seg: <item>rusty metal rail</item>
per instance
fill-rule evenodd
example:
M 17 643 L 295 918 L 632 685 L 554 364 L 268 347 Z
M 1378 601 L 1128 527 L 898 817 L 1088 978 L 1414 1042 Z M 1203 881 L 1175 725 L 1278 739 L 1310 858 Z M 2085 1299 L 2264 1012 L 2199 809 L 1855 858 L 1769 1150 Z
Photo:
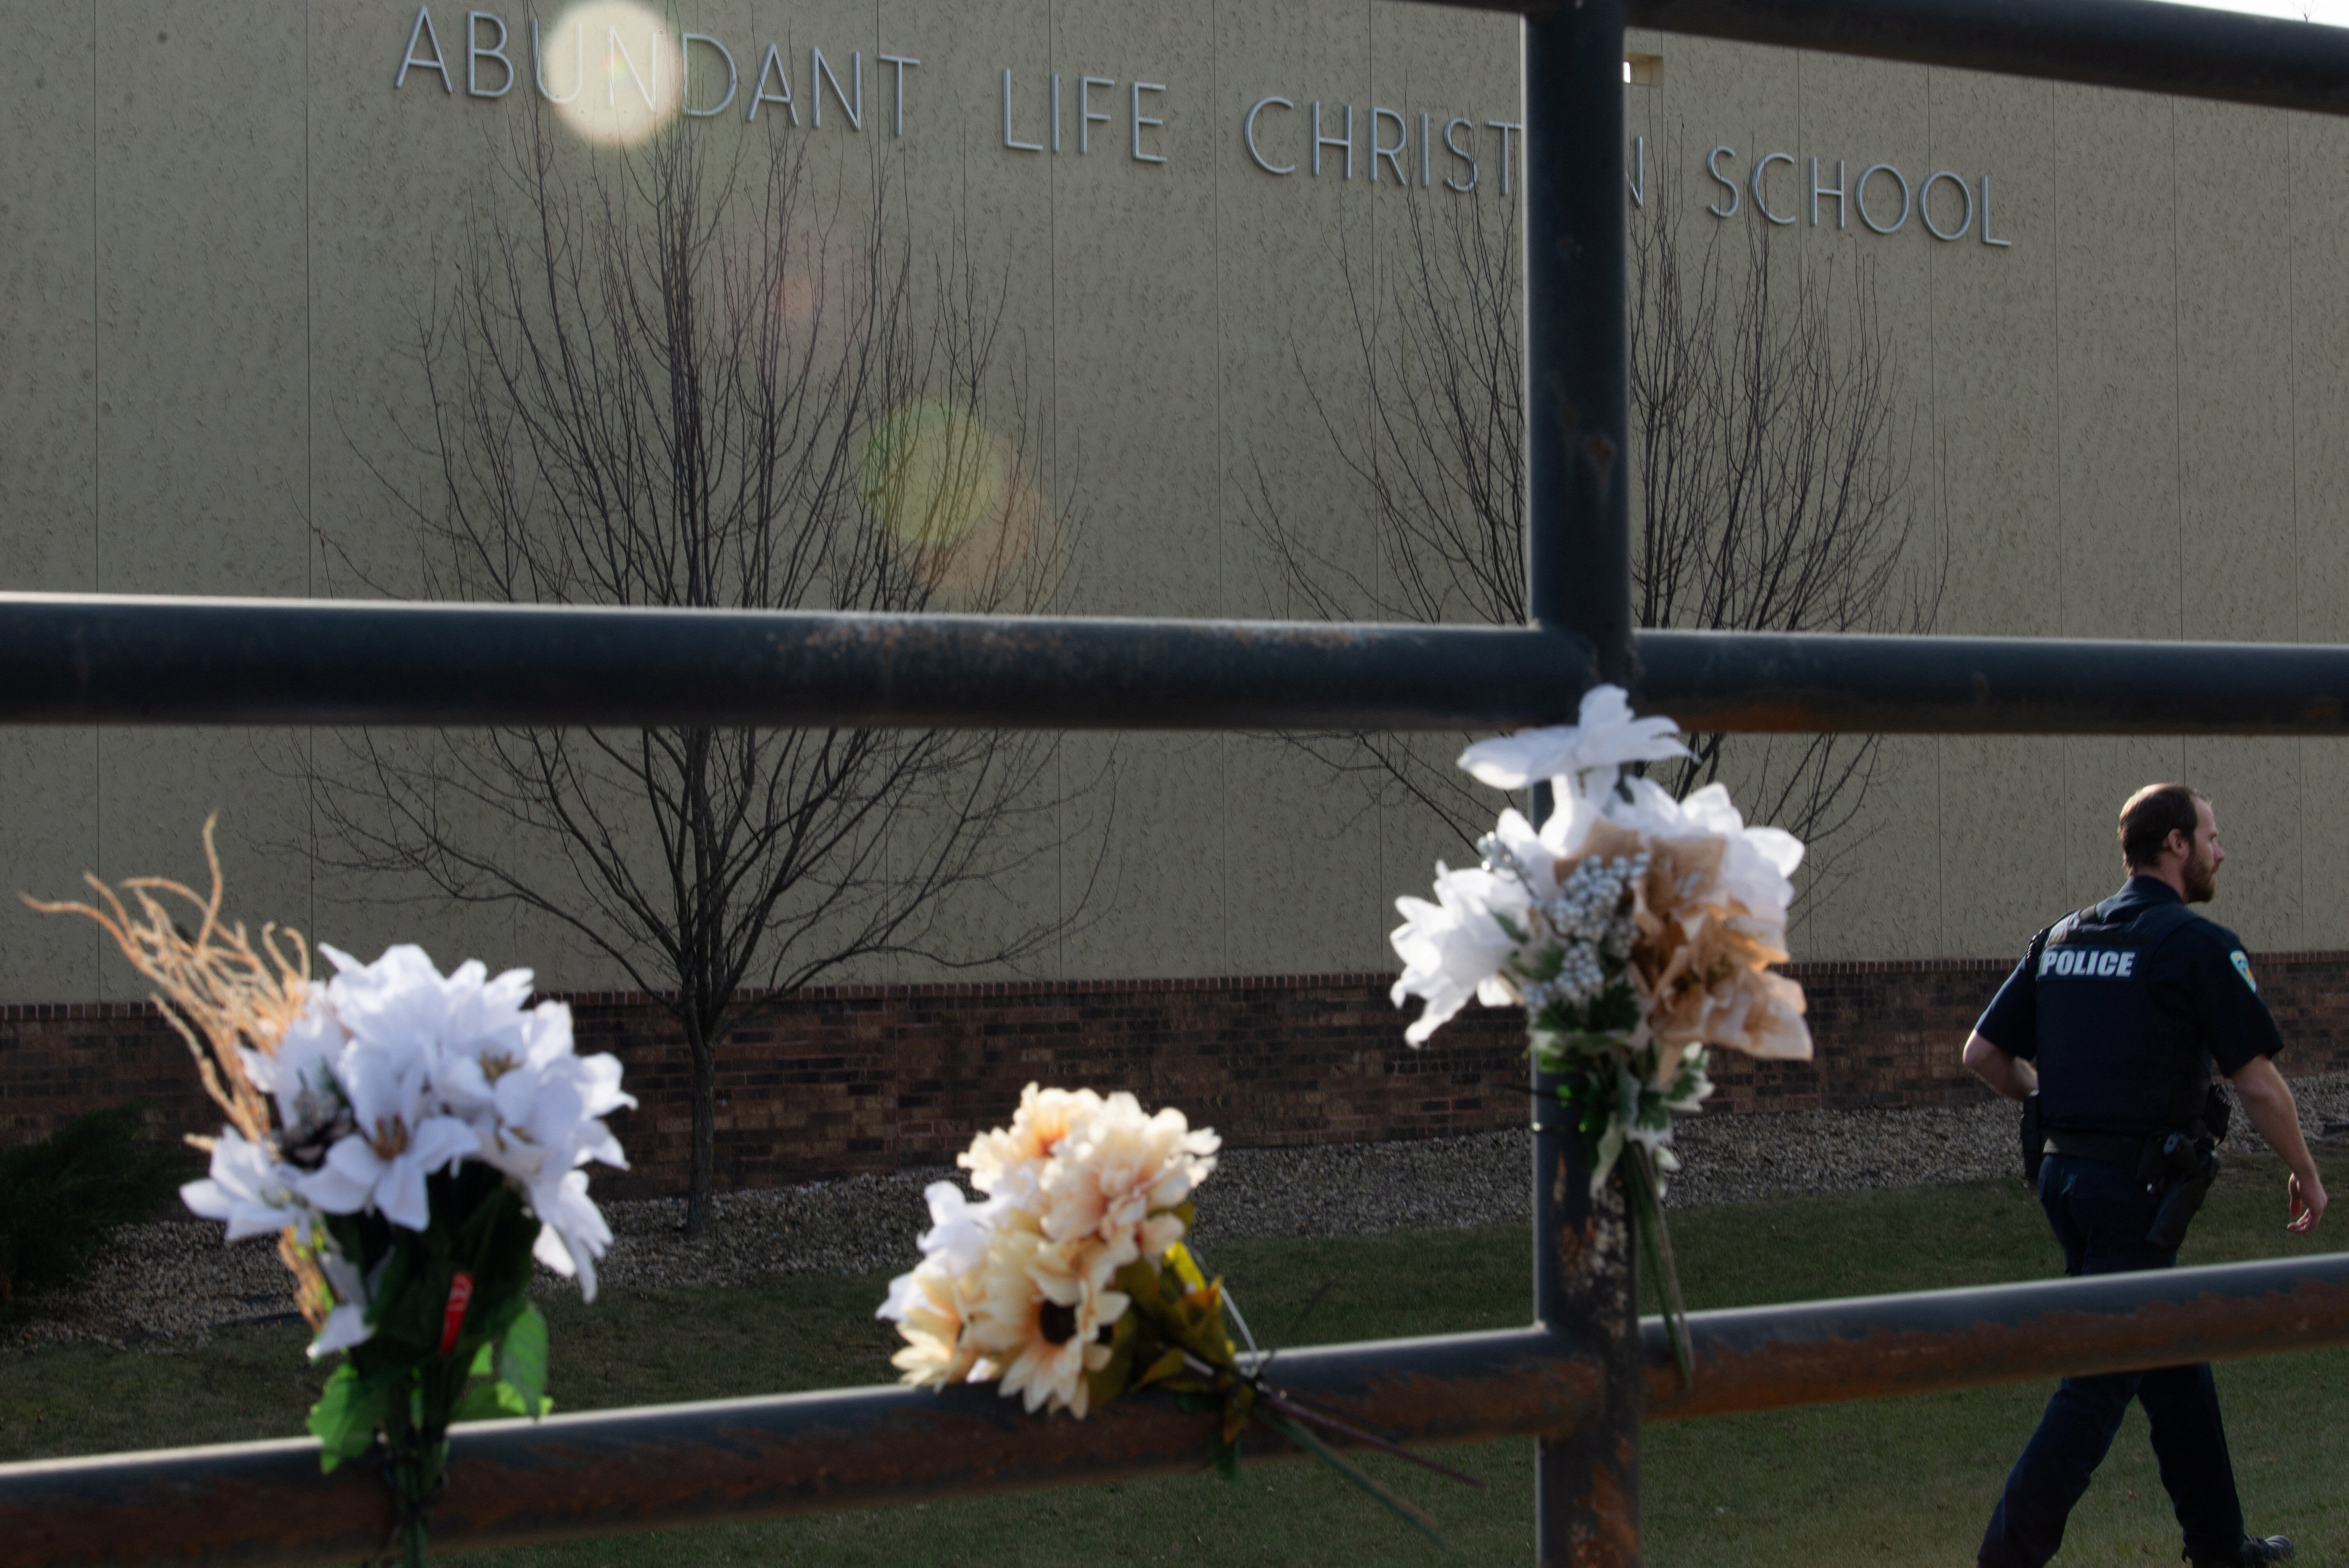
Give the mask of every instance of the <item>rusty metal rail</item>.
M 884 1387 L 480 1424 L 451 1432 L 451 1489 L 434 1511 L 433 1540 L 443 1548 L 472 1548 L 924 1501 L 961 1494 L 1122 1480 L 1203 1468 L 1215 1419 L 1148 1395 L 1117 1401 L 1080 1420 L 1034 1418 L 988 1387 L 931 1392 Z M 0 1566 L 160 1563 L 284 1564 L 355 1562 L 379 1547 L 392 1525 L 391 1496 L 377 1475 L 355 1466 L 322 1479 L 316 1441 L 300 1439 L 0 1467 Z M 1321 1408 L 1407 1441 L 1441 1443 L 1571 1430 L 1587 1420 L 1601 1392 L 1600 1373 L 1562 1341 L 1536 1330 L 1295 1350 L 1278 1356 L 1278 1383 Z M 1285 1446 L 1257 1439 L 1251 1450 L 1264 1456 Z
M 1568 717 L 1595 674 L 1591 645 L 1578 635 L 1532 628 L 954 616 L 0 593 L 0 723 L 142 725 L 988 725 L 1133 729 L 1217 727 L 1442 729 L 1499 727 Z M 1938 733 L 2349 735 L 2349 647 L 2287 644 L 2141 643 L 2111 640 L 1645 631 L 1634 634 L 1636 703 L 1701 729 Z
M 1145 1397 L 1115 1402 L 1085 1420 L 1034 1420 L 986 1387 L 932 1393 L 879 1387 L 602 1412 L 460 1428 L 452 1439 L 452 1489 L 435 1514 L 437 1542 L 469 1549 L 926 1501 L 962 1494 L 1129 1479 L 1203 1469 L 1211 1420 Z M 1663 1420 L 2349 1345 L 2349 1253 L 2318 1258 L 1702 1313 L 1692 1316 L 1696 1389 L 1683 1396 L 1658 1321 L 1646 1321 L 1647 1420 Z M 353 1561 L 376 1548 L 391 1526 L 390 1495 L 372 1471 L 357 1465 L 322 1479 L 315 1442 L 301 1439 L 0 1466 L 0 1566 L 187 1563 L 291 1565 Z M 1601 1366 L 1566 1339 L 1533 1329 L 1288 1351 L 1278 1357 L 1278 1382 L 1316 1405 L 1399 1441 L 1435 1444 L 1570 1434 L 1594 1422 L 1603 1392 Z M 1278 1439 L 1257 1439 L 1255 1458 L 1297 1457 Z
M 2147 5 L 2140 0 L 1624 0 L 1624 20 L 1632 28 L 2316 113 L 2349 114 L 2349 30 L 2192 5 Z M 1551 0 L 1431 0 L 1464 9 L 1538 15 Z
M 1486 727 L 1570 714 L 1594 676 L 1588 644 L 1568 634 L 1524 628 L 945 615 L 0 593 L 0 723 L 293 725 L 1040 726 L 1055 728 Z
M 1648 1366 L 1647 1420 L 1657 1420 L 1951 1390 L 1981 1386 L 2251 1357 L 2349 1343 L 2349 1253 L 2298 1259 L 1717 1311 L 1691 1316 L 1696 1374 L 1693 1394 L 1682 1395 L 1658 1319 L 1642 1323 Z
M 1628 25 L 1669 32 L 2199 98 L 2331 114 L 2349 113 L 2349 30 L 2189 5 L 2147 5 L 2137 0 L 1627 0 Z

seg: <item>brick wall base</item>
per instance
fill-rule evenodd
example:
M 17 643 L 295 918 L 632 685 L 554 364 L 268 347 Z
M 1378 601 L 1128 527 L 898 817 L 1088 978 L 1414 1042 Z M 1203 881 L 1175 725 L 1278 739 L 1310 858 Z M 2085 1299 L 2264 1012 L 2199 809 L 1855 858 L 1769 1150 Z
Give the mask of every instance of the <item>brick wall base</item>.
M 1421 1138 L 1522 1125 L 1521 1038 L 1512 1011 L 1469 1008 L 1422 1051 L 1408 1049 L 1382 975 L 1176 980 L 824 987 L 801 993 L 735 1035 L 719 1057 L 717 1159 L 721 1187 L 761 1186 L 837 1174 L 948 1163 L 977 1128 L 1000 1123 L 1030 1080 L 1132 1090 L 1148 1105 L 1174 1104 L 1238 1147 Z M 1731 1112 L 1966 1104 L 1986 1093 L 1958 1065 L 1959 1046 L 2009 966 L 2006 960 L 1794 964 L 1786 972 L 1806 985 L 1817 1054 L 1811 1063 L 1759 1063 L 1715 1051 L 1716 1109 Z M 218 1117 L 202 1097 L 178 1037 L 153 1007 L 141 1004 L 0 1007 L 0 1145 L 31 1141 L 84 1110 L 142 1098 L 159 1136 L 212 1129 Z M 571 995 L 581 1050 L 616 1053 L 641 1106 L 615 1121 L 636 1167 L 626 1176 L 595 1178 L 607 1196 L 646 1196 L 681 1189 L 690 1138 L 689 1073 L 679 1035 L 655 1000 L 637 993 Z M 2254 965 L 2289 1047 L 2281 1065 L 2293 1076 L 2349 1069 L 2349 953 L 2266 954 Z

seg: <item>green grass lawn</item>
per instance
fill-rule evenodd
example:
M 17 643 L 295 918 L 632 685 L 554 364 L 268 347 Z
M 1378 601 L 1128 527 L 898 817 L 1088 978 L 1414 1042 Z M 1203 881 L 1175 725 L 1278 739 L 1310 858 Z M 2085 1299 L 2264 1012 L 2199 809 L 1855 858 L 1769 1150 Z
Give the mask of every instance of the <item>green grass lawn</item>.
M 1648 1562 L 1660 1564 L 1964 1563 L 2048 1387 L 2022 1387 L 1656 1425 L 1644 1433 L 1643 1494 Z M 725 1563 L 1091 1565 L 1108 1558 L 1203 1563 L 1423 1563 L 1442 1554 L 1316 1465 L 1261 1464 L 1231 1487 L 1206 1476 L 596 1542 L 465 1558 L 481 1566 Z M 2020 1181 L 1785 1200 L 1683 1212 L 1673 1222 L 1690 1305 L 1698 1308 L 2045 1277 L 2060 1271 L 2053 1243 Z M 755 1288 L 690 1290 L 553 1304 L 554 1397 L 569 1410 L 879 1381 L 891 1334 L 871 1317 L 883 1279 L 782 1279 Z M 68 1348 L 0 1353 L 0 1460 L 295 1435 L 321 1377 L 304 1363 L 296 1330 L 230 1331 L 192 1350 Z M 1519 1226 L 1334 1241 L 1226 1242 L 1212 1256 L 1268 1340 L 1313 1343 L 1506 1326 L 1526 1318 L 1530 1237 Z M 2349 1350 L 2229 1364 L 2218 1371 L 2251 1526 L 2295 1535 L 2303 1563 L 2349 1562 L 2349 1508 L 2337 1501 L 2349 1437 L 2332 1416 L 2349 1394 Z M 1467 1562 L 1523 1562 L 1530 1556 L 1531 1444 L 1515 1440 L 1444 1455 L 1488 1481 L 1480 1493 L 1383 1461 L 1373 1468 L 1438 1516 Z M 2136 1411 L 2073 1523 L 2064 1564 L 2175 1562 L 2178 1539 Z M 2347 1210 L 2310 1243 L 2283 1235 L 2281 1170 L 2267 1160 L 2234 1161 L 2196 1226 L 2184 1262 L 2210 1263 L 2333 1249 L 2349 1228 Z M 2331 1185 L 2349 1193 L 2349 1156 L 2324 1159 Z M 1308 1318 L 1297 1317 L 1327 1280 L 1336 1283 Z

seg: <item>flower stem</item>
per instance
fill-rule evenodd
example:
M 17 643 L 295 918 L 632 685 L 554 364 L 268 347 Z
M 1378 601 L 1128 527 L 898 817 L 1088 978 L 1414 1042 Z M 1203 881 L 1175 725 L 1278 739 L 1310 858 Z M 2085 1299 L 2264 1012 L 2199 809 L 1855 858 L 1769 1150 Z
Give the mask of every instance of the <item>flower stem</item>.
M 419 1408 L 427 1402 L 421 1372 L 411 1372 L 394 1390 L 387 1404 L 384 1429 L 388 1479 L 395 1491 L 402 1568 L 428 1568 L 429 1513 L 444 1482 L 449 1447 L 445 1424 L 428 1428 L 419 1423 Z
M 1326 1463 L 1441 1547 L 1449 1549 L 1451 1544 L 1432 1518 L 1356 1466 L 1298 1422 L 1272 1410 L 1259 1409 L 1255 1418 Z
M 1693 1369 L 1686 1312 L 1678 1279 L 1668 1228 L 1664 1219 L 1652 1150 L 1643 1144 L 1633 1144 L 1625 1164 L 1636 1225 L 1643 1240 L 1657 1284 L 1666 1329 L 1684 1392 L 1693 1387 Z

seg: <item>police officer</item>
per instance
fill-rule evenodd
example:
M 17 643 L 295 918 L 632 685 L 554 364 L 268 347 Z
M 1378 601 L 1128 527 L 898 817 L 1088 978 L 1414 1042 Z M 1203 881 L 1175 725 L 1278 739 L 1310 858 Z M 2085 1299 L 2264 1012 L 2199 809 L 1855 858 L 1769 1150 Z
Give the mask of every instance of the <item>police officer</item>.
M 2000 1094 L 2019 1101 L 2035 1092 L 2045 1140 L 2039 1196 L 2073 1275 L 2168 1268 L 2200 1186 L 2190 1186 L 2183 1211 L 2172 1190 L 2209 1177 L 2206 1100 L 2212 1063 L 2230 1078 L 2253 1125 L 2289 1167 L 2287 1231 L 2307 1233 L 2322 1218 L 2327 1196 L 2300 1130 L 2293 1096 L 2272 1063 L 2282 1043 L 2236 936 L 2187 907 L 2211 900 L 2223 853 L 2210 801 L 2179 784 L 2155 784 L 2136 791 L 2120 810 L 2118 835 L 2128 879 L 2118 893 L 2037 934 L 1964 1046 L 1964 1064 Z M 2143 1401 L 2162 1479 L 2183 1532 L 2186 1557 L 2196 1566 L 2271 1563 L 2293 1555 L 2288 1538 L 2246 1536 L 2212 1377 L 2208 1365 L 2064 1379 L 2008 1480 L 1978 1553 L 1989 1568 L 2039 1568 L 2057 1553 L 2067 1518 L 2107 1450 L 2132 1397 Z

